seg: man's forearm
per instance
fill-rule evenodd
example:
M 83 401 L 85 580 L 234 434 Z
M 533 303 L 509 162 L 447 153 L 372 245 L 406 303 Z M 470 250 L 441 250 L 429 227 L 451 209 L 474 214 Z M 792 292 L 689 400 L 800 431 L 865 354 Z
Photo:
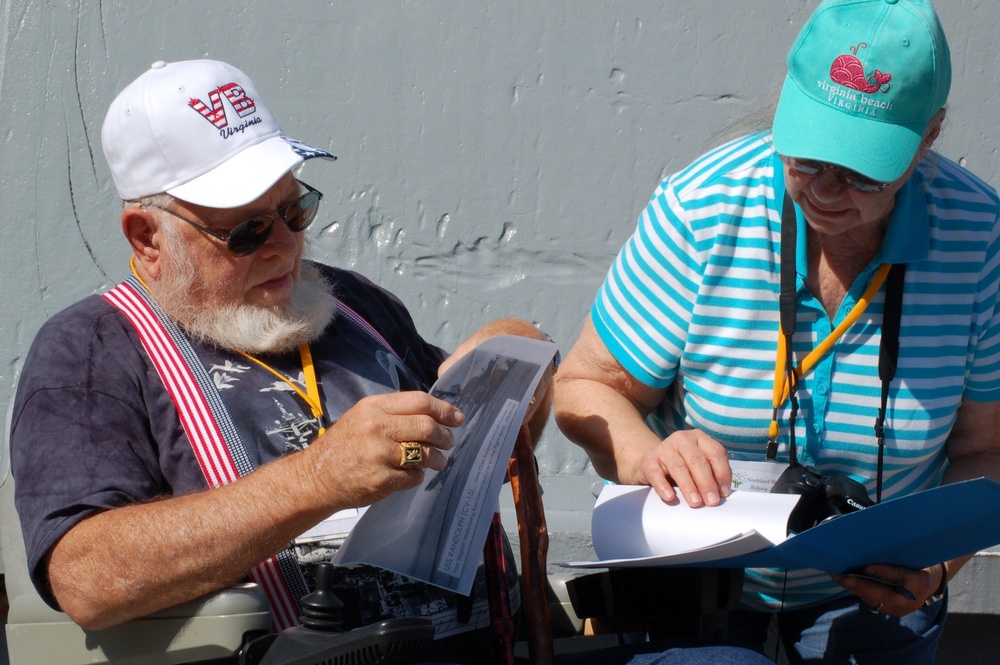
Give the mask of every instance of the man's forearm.
M 75 622 L 89 629 L 107 628 L 198 597 L 226 587 L 244 578 L 251 568 L 283 548 L 298 535 L 326 516 L 326 511 L 301 497 L 310 490 L 303 485 L 301 453 L 276 462 L 230 485 L 200 493 L 114 509 L 94 515 L 72 528 L 53 548 L 47 565 L 54 597 Z
M 294 538 L 341 508 L 367 506 L 394 492 L 420 484 L 424 471 L 402 468 L 399 463 L 400 441 L 418 441 L 430 450 L 424 465 L 441 471 L 446 463 L 441 451 L 453 445 L 451 429 L 461 423 L 458 411 L 451 405 L 420 391 L 368 395 L 339 417 L 338 421 L 305 450 L 279 459 L 226 486 L 204 492 L 110 510 L 88 518 L 71 529 L 53 548 L 48 563 L 49 579 L 57 601 L 76 622 L 88 628 L 106 628 L 203 595 L 241 580 L 254 566 L 288 545 Z

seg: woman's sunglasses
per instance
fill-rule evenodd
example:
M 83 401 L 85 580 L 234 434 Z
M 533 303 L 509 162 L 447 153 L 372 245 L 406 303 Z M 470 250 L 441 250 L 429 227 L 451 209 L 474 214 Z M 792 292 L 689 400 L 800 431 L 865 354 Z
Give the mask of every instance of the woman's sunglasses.
M 778 155 L 782 162 L 800 174 L 811 176 L 815 176 L 825 171 L 832 172 L 840 183 L 856 191 L 866 193 L 877 193 L 883 191 L 889 184 L 873 180 L 854 171 L 836 165 L 814 160 L 801 159 Z
M 230 254 L 235 257 L 245 257 L 259 250 L 270 236 L 275 222 L 279 219 L 284 222 L 290 231 L 297 233 L 306 229 L 316 217 L 323 194 L 304 182 L 296 181 L 308 191 L 292 203 L 279 208 L 274 212 L 249 219 L 239 224 L 226 233 L 221 233 L 199 223 L 195 222 L 168 208 L 155 205 L 143 207 L 154 207 L 170 214 L 184 221 L 210 236 L 225 243 Z

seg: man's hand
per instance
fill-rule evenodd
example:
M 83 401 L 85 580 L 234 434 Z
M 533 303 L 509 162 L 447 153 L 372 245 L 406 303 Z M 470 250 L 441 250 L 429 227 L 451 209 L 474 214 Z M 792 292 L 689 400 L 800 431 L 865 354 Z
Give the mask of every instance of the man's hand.
M 337 508 L 367 506 L 397 491 L 419 485 L 423 478 L 423 468 L 443 470 L 447 461 L 441 451 L 450 449 L 455 442 L 451 429 L 463 423 L 464 415 L 452 405 L 423 392 L 405 392 L 370 396 L 362 399 L 350 409 L 302 454 L 313 455 L 312 466 L 316 485 L 324 495 L 331 496 L 331 505 Z M 401 443 L 415 442 L 421 445 L 423 461 L 419 468 L 401 469 Z
M 528 321 L 516 318 L 504 318 L 486 324 L 458 346 L 455 350 L 439 367 L 438 376 L 442 375 L 463 356 L 491 337 L 499 335 L 516 335 L 542 341 L 549 341 L 545 334 Z M 525 419 L 533 442 L 538 441 L 550 415 L 553 398 L 554 376 L 554 366 L 544 373 L 536 388 L 526 413 Z
M 548 341 L 546 337 L 538 328 L 528 321 L 516 318 L 506 318 L 493 321 L 483 326 L 460 344 L 454 351 L 440 366 L 438 372 L 439 376 L 443 375 L 453 364 L 489 338 L 500 335 L 516 335 L 544 341 Z

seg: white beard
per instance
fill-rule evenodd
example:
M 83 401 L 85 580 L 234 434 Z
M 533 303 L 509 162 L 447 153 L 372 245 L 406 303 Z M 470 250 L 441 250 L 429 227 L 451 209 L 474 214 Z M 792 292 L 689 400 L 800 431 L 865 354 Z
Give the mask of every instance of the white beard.
M 251 354 L 283 353 L 318 338 L 333 319 L 336 311 L 336 299 L 331 293 L 331 287 L 315 265 L 303 262 L 291 298 L 287 304 L 269 308 L 248 304 L 206 307 L 190 301 L 190 292 L 195 279 L 195 271 L 190 255 L 171 225 L 164 225 L 169 246 L 167 256 L 172 257 L 153 293 L 160 305 L 176 318 L 192 340 Z
M 268 308 L 246 304 L 211 309 L 191 320 L 185 320 L 182 326 L 192 339 L 251 354 L 283 353 L 295 349 L 303 343 L 315 341 L 335 316 L 336 301 L 329 291 L 329 286 L 315 266 L 303 263 L 289 303 L 282 308 Z

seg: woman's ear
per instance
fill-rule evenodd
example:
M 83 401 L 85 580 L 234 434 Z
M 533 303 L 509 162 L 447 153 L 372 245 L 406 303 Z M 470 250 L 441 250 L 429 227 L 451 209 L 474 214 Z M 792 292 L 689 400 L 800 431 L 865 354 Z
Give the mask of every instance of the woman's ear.
M 158 278 L 160 267 L 160 253 L 163 237 L 159 223 L 147 209 L 139 205 L 126 204 L 121 216 L 121 223 L 123 232 L 133 250 L 136 268 L 143 276 L 154 280 Z
M 943 122 L 946 116 L 946 108 L 942 107 L 931 119 L 928 123 L 923 135 L 920 146 L 918 150 L 918 162 L 927 156 L 942 130 Z

